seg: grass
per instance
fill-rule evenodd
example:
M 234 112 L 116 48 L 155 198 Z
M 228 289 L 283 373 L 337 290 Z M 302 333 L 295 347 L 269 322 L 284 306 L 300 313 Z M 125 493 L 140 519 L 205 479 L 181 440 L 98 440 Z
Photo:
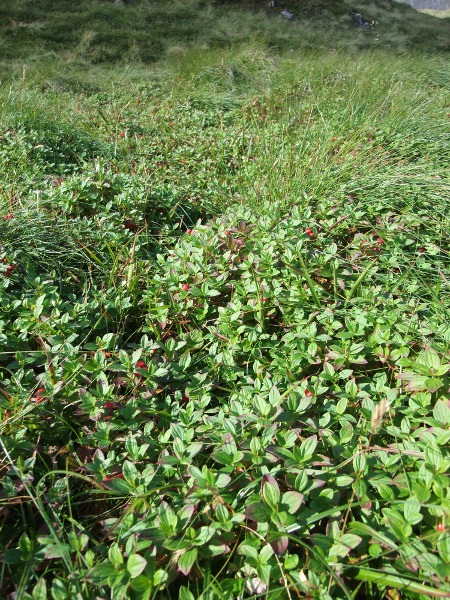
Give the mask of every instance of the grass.
M 365 35 L 347 22 L 348 6 L 334 1 L 320 15 L 312 2 L 289 6 L 310 20 L 289 24 L 258 4 L 179 2 L 126 5 L 61 3 L 56 10 L 22 0 L 3 12 L 3 81 L 0 91 L 0 445 L 2 459 L 0 507 L 0 595 L 35 599 L 98 598 L 225 599 L 252 598 L 420 598 L 449 596 L 449 318 L 449 80 L 442 23 L 403 6 L 351 5 L 369 18 L 389 14 L 391 20 Z M 137 36 L 137 24 L 154 23 L 151 37 Z M 150 42 L 158 49 L 151 57 L 142 54 Z M 337 36 L 322 37 L 339 20 Z M 12 44 L 13 33 L 31 45 Z M 438 41 L 431 54 L 430 30 Z M 109 34 L 100 29 L 106 15 Z

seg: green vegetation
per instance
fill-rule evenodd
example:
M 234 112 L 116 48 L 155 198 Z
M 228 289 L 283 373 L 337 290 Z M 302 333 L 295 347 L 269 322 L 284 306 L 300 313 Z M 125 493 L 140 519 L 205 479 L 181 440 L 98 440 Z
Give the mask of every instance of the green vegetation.
M 130 6 L 80 2 L 21 2 L 1 10 L 0 161 L 0 596 L 26 600 L 119 599 L 361 599 L 450 597 L 450 405 L 449 76 L 443 21 L 400 7 L 331 3 L 319 14 L 313 3 L 292 2 L 292 9 L 309 11 L 308 22 L 287 23 L 260 3 L 143 2 Z M 348 21 L 349 7 L 379 21 L 379 27 L 363 33 Z M 147 18 L 158 25 L 147 37 L 127 35 Z M 104 35 L 96 28 L 107 15 Z

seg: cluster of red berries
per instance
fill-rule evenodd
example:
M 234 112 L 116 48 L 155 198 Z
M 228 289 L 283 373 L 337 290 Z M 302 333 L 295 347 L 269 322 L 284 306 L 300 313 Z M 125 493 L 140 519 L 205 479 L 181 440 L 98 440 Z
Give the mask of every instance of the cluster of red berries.
M 143 360 L 140 360 L 135 363 L 135 367 L 142 370 L 148 370 L 148 368 L 146 364 Z M 142 374 L 138 372 L 135 372 L 134 374 L 138 381 L 141 381 L 142 379 Z
M 14 264 L 8 264 L 8 260 L 5 256 L 5 258 L 3 258 L 3 263 L 7 264 L 8 265 L 5 273 L 6 276 L 11 276 L 16 268 L 18 266 Z
M 305 234 L 309 235 L 311 237 L 309 238 L 314 238 L 314 233 L 310 228 L 306 228 L 305 230 Z
M 4 220 L 8 220 L 14 218 L 14 215 L 11 213 L 8 214 L 3 217 Z

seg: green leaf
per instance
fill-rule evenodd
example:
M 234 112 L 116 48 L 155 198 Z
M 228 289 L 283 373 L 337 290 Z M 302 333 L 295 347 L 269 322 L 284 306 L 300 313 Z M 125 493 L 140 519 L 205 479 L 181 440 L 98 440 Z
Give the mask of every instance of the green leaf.
M 404 505 L 404 516 L 406 521 L 412 525 L 419 523 L 423 518 L 421 514 L 420 509 L 421 508 L 419 503 L 412 500 L 407 500 Z
M 441 361 L 436 351 L 430 348 L 420 353 L 418 357 L 417 362 L 422 364 L 426 366 L 430 369 L 430 373 L 436 370 L 441 366 Z
M 20 564 L 23 560 L 23 554 L 21 550 L 17 548 L 12 548 L 5 551 L 2 558 L 2 562 L 6 564 L 13 565 Z
M 143 594 L 148 591 L 151 591 L 153 581 L 144 575 L 139 575 L 131 581 L 130 586 L 134 591 L 139 592 Z
M 163 501 L 160 505 L 159 510 L 159 516 L 161 529 L 167 534 L 171 534 L 175 532 L 178 522 L 178 518 L 176 514 L 171 507 L 167 502 Z
M 332 547 L 329 552 L 329 558 L 336 558 L 340 559 L 343 558 L 349 554 L 350 550 L 358 546 L 361 542 L 362 538 L 356 535 L 352 534 L 344 534 Z
M 450 424 L 450 409 L 448 400 L 443 400 L 439 399 L 436 403 L 433 409 L 433 415 L 436 420 L 446 427 Z
M 444 384 L 443 380 L 435 377 L 431 378 L 426 378 L 424 382 L 424 385 L 427 390 L 434 393 L 435 392 L 442 387 L 443 387 Z
M 211 454 L 211 458 L 217 462 L 218 462 L 225 465 L 232 465 L 234 461 L 234 456 L 224 451 L 218 451 Z
M 53 600 L 69 600 L 67 591 L 65 583 L 59 579 L 55 578 L 52 580 L 51 595 Z
M 122 472 L 125 479 L 129 484 L 135 487 L 137 486 L 139 474 L 134 464 L 127 460 L 125 460 L 122 467 Z
M 295 514 L 300 507 L 304 499 L 304 495 L 298 492 L 292 491 L 288 491 L 283 494 L 281 502 L 288 506 L 288 512 L 291 514 Z
M 388 526 L 400 540 L 405 540 L 411 536 L 412 532 L 412 528 L 410 524 L 406 522 L 397 510 L 392 508 L 384 508 L 382 512 L 386 520 Z
M 304 440 L 299 448 L 301 457 L 302 457 L 302 461 L 308 460 L 312 457 L 317 446 L 318 440 L 316 434 Z
M 132 579 L 140 575 L 145 568 L 147 564 L 146 559 L 140 555 L 136 554 L 131 554 L 128 559 L 126 564 L 126 568 Z
M 116 569 L 120 569 L 123 565 L 124 561 L 122 553 L 117 543 L 115 543 L 110 546 L 108 553 L 108 556 L 109 560 L 114 567 Z
M 37 583 L 33 589 L 32 596 L 33 600 L 47 600 L 47 588 L 46 581 L 44 578 L 40 578 Z
M 184 575 L 188 575 L 191 569 L 197 558 L 198 553 L 197 548 L 192 548 L 187 550 L 179 556 L 178 561 L 178 566 L 180 570 Z
M 193 543 L 196 545 L 205 545 L 213 536 L 216 532 L 216 529 L 210 526 L 202 526 L 197 532 L 197 534 Z
M 166 569 L 158 569 L 153 575 L 153 584 L 156 588 L 160 586 L 168 580 L 169 576 L 169 575 Z
M 450 565 L 450 536 L 447 531 L 441 534 L 437 543 L 437 547 L 439 554 L 446 565 Z
M 353 462 L 353 469 L 354 469 L 356 473 L 364 474 L 366 470 L 366 457 L 364 452 L 360 452 L 354 457 Z
M 96 585 L 106 585 L 111 577 L 117 576 L 117 571 L 114 567 L 108 560 L 104 562 L 99 564 L 94 567 L 89 571 L 87 575 L 87 579 Z
M 238 553 L 243 555 L 247 557 L 247 558 L 251 558 L 255 560 L 258 560 L 258 553 L 257 549 L 249 544 L 243 543 L 239 546 Z
M 195 598 L 191 591 L 186 587 L 184 586 L 180 586 L 179 591 L 179 599 L 177 600 L 195 600 Z
M 114 478 L 105 482 L 105 486 L 109 489 L 120 494 L 125 494 L 127 495 L 133 492 L 135 489 L 131 484 L 124 480 L 120 478 Z
M 261 492 L 261 496 L 264 502 L 274 510 L 277 508 L 280 501 L 280 490 L 277 482 L 273 476 L 265 474 L 262 479 Z
M 273 556 L 274 552 L 273 548 L 269 544 L 265 544 L 261 549 L 258 556 L 258 560 L 262 563 L 267 563 L 272 556 Z
M 245 512 L 246 517 L 254 521 L 259 522 L 268 522 L 270 519 L 271 511 L 269 507 L 261 502 L 254 502 L 246 507 Z

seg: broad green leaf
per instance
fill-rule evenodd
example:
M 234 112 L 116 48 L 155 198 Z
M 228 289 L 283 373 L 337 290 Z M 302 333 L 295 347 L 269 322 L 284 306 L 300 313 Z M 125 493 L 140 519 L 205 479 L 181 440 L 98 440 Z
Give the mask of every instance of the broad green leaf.
M 258 560 L 258 552 L 256 548 L 248 544 L 244 543 L 241 543 L 238 549 L 238 553 L 243 555 L 247 557 L 248 558 L 253 558 L 254 560 Z
M 450 565 L 450 536 L 448 532 L 445 532 L 441 534 L 437 543 L 437 547 L 439 554 L 446 565 Z
M 419 503 L 412 500 L 407 500 L 403 506 L 405 520 L 412 525 L 419 523 L 423 518 L 420 511 L 421 508 Z
M 448 400 L 443 400 L 439 399 L 436 403 L 433 409 L 433 414 L 434 418 L 445 426 L 448 426 L 450 423 L 450 408 Z
M 124 562 L 123 555 L 117 543 L 113 543 L 110 547 L 108 552 L 108 556 L 109 560 L 115 569 L 120 569 Z
M 304 495 L 298 492 L 292 491 L 288 491 L 283 494 L 281 502 L 288 506 L 288 512 L 291 514 L 295 514 L 300 507 L 304 499 Z
M 300 447 L 300 453 L 303 461 L 309 460 L 313 455 L 318 443 L 317 436 L 315 435 L 308 438 L 303 441 Z
M 272 510 L 276 509 L 280 501 L 280 490 L 277 482 L 273 476 L 269 475 L 264 475 L 262 479 L 261 492 L 261 496 L 263 500 Z
M 164 501 L 160 503 L 158 512 L 161 526 L 167 531 L 170 532 L 175 528 L 177 524 L 178 518 L 176 514 L 172 508 L 167 502 Z
M 262 563 L 267 563 L 272 556 L 273 556 L 274 552 L 273 548 L 269 544 L 265 544 L 261 549 L 258 556 L 258 560 Z
M 104 562 L 99 564 L 94 567 L 89 571 L 87 575 L 87 579 L 96 585 L 102 586 L 107 584 L 110 578 L 117 576 L 117 571 L 114 567 L 108 560 Z
M 406 522 L 397 510 L 392 508 L 383 508 L 382 512 L 386 520 L 388 527 L 393 531 L 397 538 L 405 540 L 411 536 L 412 532 L 412 528 L 410 524 Z
M 210 457 L 217 462 L 218 462 L 225 465 L 232 465 L 234 461 L 234 459 L 233 455 L 226 452 L 222 450 L 222 451 L 213 452 Z
M 216 528 L 209 526 L 202 526 L 197 532 L 197 534 L 193 543 L 196 545 L 203 546 L 213 537 L 216 532 Z
M 180 555 L 178 559 L 178 566 L 183 575 L 188 575 L 191 569 L 197 558 L 198 553 L 197 548 L 192 548 L 187 550 Z
M 188 588 L 184 586 L 180 586 L 178 600 L 195 600 L 195 596 L 192 593 Z
M 46 580 L 42 577 L 41 577 L 33 589 L 32 596 L 33 600 L 47 600 L 47 589 Z
M 132 579 L 140 575 L 145 568 L 147 564 L 146 559 L 142 556 L 137 554 L 133 554 L 129 556 L 126 565 L 126 569 L 130 575 Z
M 135 591 L 143 594 L 149 590 L 151 591 L 152 585 L 152 580 L 144 575 L 139 575 L 133 579 L 130 584 L 131 588 Z
M 51 593 L 52 600 L 69 600 L 69 598 L 66 587 L 65 583 L 59 579 L 55 578 L 52 580 Z
M 254 502 L 247 506 L 245 510 L 245 515 L 250 519 L 257 522 L 262 522 L 262 523 L 270 521 L 271 509 L 267 505 L 261 502 Z

